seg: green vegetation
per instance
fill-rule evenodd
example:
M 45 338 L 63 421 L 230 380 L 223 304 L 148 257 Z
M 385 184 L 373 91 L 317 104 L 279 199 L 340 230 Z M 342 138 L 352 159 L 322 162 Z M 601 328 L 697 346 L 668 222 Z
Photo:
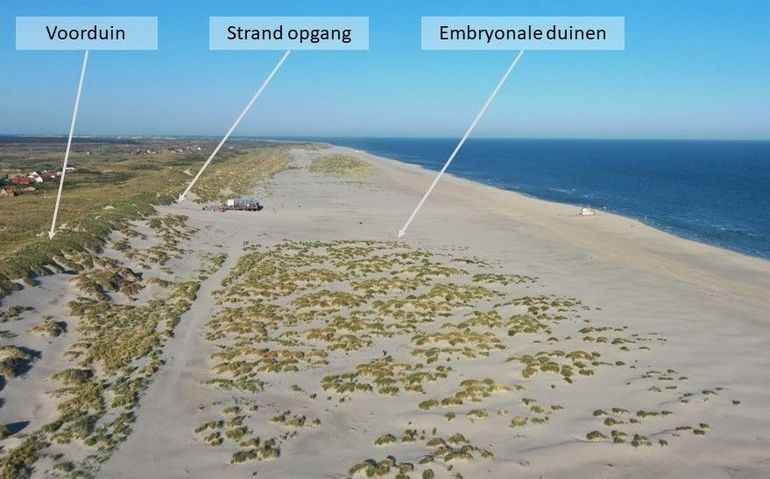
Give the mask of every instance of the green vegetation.
M 505 286 L 512 284 L 532 284 L 537 282 L 537 278 L 529 276 L 509 274 L 487 273 L 480 273 L 473 276 L 473 282 L 490 283 L 496 283 Z
M 341 175 L 354 176 L 364 176 L 373 174 L 373 168 L 364 162 L 352 156 L 346 155 L 329 155 L 315 158 L 309 168 L 310 172 Z
M 523 365 L 522 375 L 525 379 L 529 379 L 539 373 L 548 373 L 559 375 L 568 383 L 573 383 L 575 371 L 584 376 L 589 376 L 593 374 L 593 370 L 588 366 L 598 366 L 602 364 L 599 360 L 601 354 L 595 351 L 589 352 L 578 350 L 567 353 L 561 350 L 554 350 L 552 351 L 541 351 L 534 355 L 514 356 L 509 357 L 506 361 L 513 362 L 517 362 Z
M 281 443 L 294 435 L 292 434 L 283 434 L 279 436 L 266 439 L 256 436 L 251 428 L 246 424 L 253 420 L 251 412 L 258 409 L 255 405 L 244 411 L 240 406 L 232 405 L 222 409 L 221 414 L 230 419 L 218 419 L 202 423 L 195 430 L 196 436 L 205 444 L 212 447 L 218 447 L 224 444 L 233 445 L 240 448 L 232 454 L 230 462 L 236 464 L 253 461 L 264 461 L 276 459 L 281 455 Z M 273 421 L 287 427 L 294 428 L 303 426 L 305 422 L 305 416 L 292 415 L 290 411 L 286 411 L 274 417 Z
M 347 470 L 350 477 L 384 477 L 394 473 L 396 478 L 412 477 L 411 473 L 418 472 L 418 477 L 429 478 L 436 477 L 430 465 L 442 465 L 448 470 L 452 470 L 455 463 L 483 459 L 490 459 L 494 457 L 490 451 L 473 445 L 463 434 L 455 433 L 447 437 L 440 436 L 435 429 L 430 435 L 425 431 L 419 431 L 415 429 L 407 429 L 402 436 L 400 443 L 415 444 L 416 447 L 427 448 L 430 452 L 422 457 L 416 465 L 412 462 L 398 461 L 395 456 L 389 455 L 383 460 L 368 459 L 354 465 Z M 394 446 L 396 442 L 396 436 L 392 434 L 386 434 L 375 439 L 375 445 L 386 447 Z
M 13 320 L 18 320 L 23 313 L 31 310 L 34 308 L 17 305 L 8 308 L 4 310 L 0 311 L 0 323 L 4 323 Z
M 700 423 L 696 426 L 683 425 L 673 426 L 670 421 L 674 416 L 674 412 L 667 410 L 639 410 L 634 414 L 629 413 L 628 408 L 618 407 L 613 407 L 609 409 L 598 409 L 593 412 L 593 417 L 600 421 L 608 429 L 607 433 L 612 437 L 612 444 L 625 444 L 636 448 L 642 446 L 652 446 L 652 441 L 647 437 L 653 435 L 658 438 L 657 443 L 661 446 L 667 446 L 671 440 L 679 436 L 681 431 L 691 431 L 696 435 L 705 435 L 705 430 L 709 428 L 707 423 Z M 597 430 L 587 434 L 586 439 L 594 441 L 601 441 L 607 438 L 606 434 Z
M 6 378 L 15 378 L 29 363 L 35 359 L 35 356 L 31 353 L 25 350 L 11 345 L 0 346 L 0 376 L 4 376 Z
M 374 442 L 374 444 L 378 446 L 382 446 L 387 445 L 396 441 L 397 439 L 394 435 L 390 434 L 386 434 L 377 438 Z
M 340 371 L 320 377 L 320 389 L 337 395 L 338 403 L 353 401 L 358 394 L 400 395 L 404 393 L 425 395 L 434 384 L 441 384 L 453 374 L 453 368 L 443 361 L 488 357 L 507 348 L 505 339 L 546 334 L 582 307 L 578 300 L 543 296 L 507 298 L 508 293 L 497 289 L 529 285 L 536 279 L 524 276 L 465 271 L 447 264 L 441 257 L 397 243 L 364 241 L 307 242 L 286 241 L 273 246 L 253 248 L 240 259 L 215 295 L 224 308 L 207 324 L 207 338 L 215 344 L 212 384 L 227 389 L 259 391 L 274 373 L 292 374 L 302 370 L 329 366 L 334 361 L 345 361 Z M 445 397 L 422 397 L 416 400 L 417 409 L 452 408 L 471 402 L 481 402 L 495 394 L 511 394 L 522 386 L 500 383 L 491 378 L 463 378 L 456 391 Z M 369 350 L 378 338 L 400 337 L 411 338 L 409 356 L 400 360 L 382 350 L 382 355 L 350 366 L 345 358 L 348 353 Z M 478 453 L 487 458 L 491 453 L 471 448 L 460 434 L 431 444 L 439 448 L 433 456 L 447 461 L 468 460 Z M 546 408 L 527 400 L 528 417 L 516 416 L 511 425 L 544 424 L 561 406 Z M 570 353 L 549 352 L 545 357 L 563 358 L 579 371 L 597 362 L 599 356 L 577 351 Z M 408 428 L 398 441 L 396 436 L 388 433 L 372 440 L 380 447 L 394 443 L 411 444 L 426 440 L 426 434 Z M 353 467 L 354 471 L 376 476 L 394 470 L 393 464 L 370 460 Z M 282 413 L 272 418 L 272 423 L 300 428 L 306 421 L 304 416 Z M 467 411 L 467 417 L 476 420 L 488 417 L 487 409 L 478 408 Z M 499 310 L 513 307 L 525 311 L 504 319 Z M 488 268 L 486 262 L 476 260 L 464 263 L 470 268 Z M 516 360 L 540 364 L 540 355 Z M 448 421 L 456 417 L 455 411 L 445 413 Z M 491 301 L 504 301 L 489 309 Z M 545 360 L 545 372 L 551 367 Z
M 164 342 L 171 336 L 180 318 L 195 299 L 199 283 L 220 268 L 226 257 L 220 254 L 205 258 L 195 279 L 174 281 L 156 277 L 147 279 L 118 260 L 101 254 L 114 231 L 119 233 L 112 247 L 148 270 L 158 263 L 165 274 L 173 273 L 166 264 L 189 253 L 183 246 L 195 232 L 181 215 L 153 216 L 155 206 L 173 202 L 202 162 L 210 144 L 197 149 L 160 142 L 149 144 L 107 142 L 97 144 L 77 143 L 71 159 L 78 167 L 67 175 L 57 233 L 51 241 L 47 238 L 57 182 L 38 184 L 37 189 L 13 198 L 0 198 L 0 297 L 20 287 L 16 279 L 33 286 L 38 276 L 61 272 L 73 273 L 72 284 L 82 295 L 69 304 L 71 316 L 77 317 L 76 339 L 64 356 L 74 366 L 51 375 L 58 386 L 49 393 L 56 399 L 58 418 L 33 432 L 18 446 L 4 450 L 0 458 L 0 477 L 27 477 L 41 457 L 53 458 L 55 473 L 75 477 L 91 477 L 130 432 L 139 398 L 163 363 L 160 356 Z M 288 164 L 288 152 L 284 146 L 251 145 L 243 149 L 238 146 L 221 153 L 217 161 L 192 191 L 202 200 L 218 199 L 231 194 L 243 194 Z M 61 163 L 61 152 L 47 144 L 8 147 L 0 157 L 0 174 L 15 174 L 36 169 L 56 169 Z M 0 349 L 0 372 L 6 380 L 24 372 L 36 358 L 36 352 L 8 345 Z M 67 323 L 50 317 L 30 328 L 31 333 L 55 337 L 67 332 Z M 64 445 L 76 442 L 84 451 L 71 461 L 49 451 L 50 445 Z M 136 237 L 146 242 L 148 236 L 137 231 L 133 222 L 146 220 L 155 243 L 142 250 L 131 246 Z M 0 311 L 0 323 L 19 319 L 28 308 L 16 306 Z M 149 284 L 160 286 L 159 293 L 141 305 L 133 303 L 138 294 Z M 269 446 L 264 457 L 277 455 Z M 4 339 L 15 336 L 2 330 Z
M 249 195 L 255 186 L 285 169 L 290 162 L 290 158 L 285 148 L 277 147 L 250 149 L 242 151 L 223 162 L 219 156 L 216 161 L 211 163 L 205 174 L 201 176 L 192 191 L 198 197 L 198 201 L 205 202 L 224 201 L 229 198 Z
M 170 143 L 111 143 L 101 144 L 77 143 L 70 159 L 78 168 L 66 175 L 66 185 L 62 199 L 57 232 L 52 241 L 47 237 L 56 194 L 56 182 L 43 183 L 37 191 L 12 198 L 0 198 L 0 298 L 19 287 L 14 281 L 21 279 L 31 283 L 35 277 L 67 270 L 79 271 L 86 266 L 82 264 L 104 248 L 112 231 L 129 229 L 128 222 L 153 214 L 153 206 L 172 203 L 189 182 L 211 145 L 204 143 L 201 152 L 184 150 L 181 145 Z M 203 202 L 221 199 L 230 194 L 240 195 L 286 166 L 289 157 L 285 147 L 260 144 L 248 148 L 223 151 L 192 190 Z M 53 170 L 61 167 L 61 146 L 43 143 L 4 149 L 0 162 L 0 176 L 47 168 Z
M 118 261 L 107 258 L 94 258 L 93 262 L 88 265 L 89 269 L 81 271 L 72 281 L 83 294 L 95 299 L 108 300 L 110 293 L 118 292 L 130 298 L 135 298 L 142 288 L 141 275 L 126 267 L 121 266 Z
M 141 304 L 131 301 L 132 296 L 145 286 L 141 277 L 115 260 L 100 257 L 82 260 L 83 268 L 73 279 L 73 283 L 84 295 L 69 303 L 70 315 L 77 318 L 77 338 L 64 354 L 74 366 L 54 373 L 50 378 L 58 385 L 49 393 L 56 399 L 58 418 L 35 431 L 21 444 L 6 451 L 0 459 L 0 477 L 26 477 L 40 458 L 49 457 L 57 460 L 56 471 L 75 477 L 91 477 L 118 446 L 130 434 L 140 396 L 162 364 L 160 357 L 164 343 L 171 336 L 176 325 L 195 299 L 199 285 L 197 281 L 168 282 L 164 290 L 165 296 L 155 297 Z M 153 247 L 160 253 L 168 254 L 165 248 L 176 248 L 186 231 L 183 217 L 160 217 L 147 222 L 157 235 L 159 244 Z M 4 346 L 0 352 L 2 366 L 1 373 L 8 377 L 15 375 L 34 359 L 34 354 L 13 346 Z M 66 331 L 66 323 L 48 318 L 30 330 L 35 333 L 56 336 Z M 65 460 L 63 454 L 49 452 L 49 445 L 59 445 L 77 443 L 85 454 Z M 107 292 L 122 292 L 129 301 L 115 303 Z M 165 229 L 167 224 L 174 224 L 177 228 Z
M 601 441 L 606 439 L 607 438 L 605 435 L 598 431 L 593 431 L 586 434 L 586 438 L 590 441 Z
M 67 331 L 67 323 L 62 321 L 57 321 L 52 318 L 49 318 L 31 328 L 30 332 L 43 336 L 57 337 L 63 334 Z
M 449 254 L 437 254 L 414 249 L 397 242 L 351 241 L 285 241 L 267 246 L 249 246 L 215 295 L 221 308 L 207 325 L 206 336 L 214 348 L 211 384 L 219 388 L 259 394 L 263 387 L 278 395 L 282 388 L 296 400 L 317 401 L 320 396 L 336 408 L 354 404 L 362 395 L 407 396 L 413 399 L 412 418 L 402 434 L 384 433 L 370 439 L 376 447 L 408 447 L 410 451 L 430 449 L 417 464 L 399 462 L 394 456 L 363 461 L 348 469 L 352 477 L 432 477 L 435 463 L 452 472 L 464 462 L 492 456 L 492 452 L 473 446 L 466 437 L 458 433 L 443 437 L 412 426 L 442 418 L 441 425 L 461 424 L 469 428 L 483 420 L 492 427 L 509 427 L 522 436 L 531 428 L 545 427 L 570 404 L 539 403 L 543 391 L 590 380 L 610 368 L 637 369 L 634 344 L 660 342 L 660 337 L 629 332 L 626 326 L 602 326 L 583 316 L 591 309 L 575 298 L 540 295 L 518 295 L 537 281 L 535 277 L 490 271 L 491 265 L 477 258 L 457 261 Z M 616 407 L 583 411 L 596 422 L 593 432 L 584 432 L 587 441 L 645 446 L 653 436 L 661 446 L 673 435 L 675 410 L 644 410 Z M 521 384 L 490 378 L 461 376 L 455 364 L 475 361 L 498 362 L 507 378 L 520 376 Z M 303 414 L 284 412 L 263 417 L 264 422 L 302 435 L 310 421 Z M 634 373 L 635 380 L 665 384 L 687 380 L 672 369 Z M 311 384 L 298 387 L 292 375 L 303 372 L 319 378 L 315 391 Z M 713 397 L 717 389 L 681 394 L 682 400 Z M 493 421 L 488 411 L 493 403 L 499 415 Z M 253 460 L 253 454 L 242 453 L 236 460 Z M 529 384 L 536 393 L 524 396 Z M 502 401 L 513 410 L 498 408 Z M 693 435 L 708 429 L 695 427 Z
M 521 427 L 526 425 L 528 421 L 529 420 L 525 417 L 521 416 L 515 416 L 511 421 L 510 426 L 513 427 Z

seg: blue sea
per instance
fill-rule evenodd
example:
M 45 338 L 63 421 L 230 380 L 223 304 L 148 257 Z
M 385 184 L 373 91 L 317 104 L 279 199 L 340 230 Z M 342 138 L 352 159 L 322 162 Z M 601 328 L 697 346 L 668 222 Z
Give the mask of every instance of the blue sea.
M 640 140 L 539 140 L 469 139 L 446 171 L 458 176 L 543 199 L 604 210 L 630 217 L 679 236 L 755 256 L 770 258 L 770 141 L 662 141 Z M 366 151 L 439 171 L 457 143 L 457 139 L 327 138 L 321 140 Z

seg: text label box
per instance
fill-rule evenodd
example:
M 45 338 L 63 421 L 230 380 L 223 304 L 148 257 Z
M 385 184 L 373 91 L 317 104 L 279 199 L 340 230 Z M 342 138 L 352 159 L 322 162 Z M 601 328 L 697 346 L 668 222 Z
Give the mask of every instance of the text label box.
M 369 50 L 369 24 L 368 17 L 209 17 L 209 49 L 214 50 Z
M 16 50 L 158 50 L 158 21 L 156 17 L 16 17 Z
M 422 50 L 625 50 L 625 17 L 422 17 Z

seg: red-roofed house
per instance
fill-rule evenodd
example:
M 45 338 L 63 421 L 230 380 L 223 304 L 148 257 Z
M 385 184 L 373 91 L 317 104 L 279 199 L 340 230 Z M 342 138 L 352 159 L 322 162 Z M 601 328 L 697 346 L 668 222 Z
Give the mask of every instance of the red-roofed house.
M 15 176 L 10 179 L 10 183 L 14 185 L 31 185 L 35 180 L 27 176 Z

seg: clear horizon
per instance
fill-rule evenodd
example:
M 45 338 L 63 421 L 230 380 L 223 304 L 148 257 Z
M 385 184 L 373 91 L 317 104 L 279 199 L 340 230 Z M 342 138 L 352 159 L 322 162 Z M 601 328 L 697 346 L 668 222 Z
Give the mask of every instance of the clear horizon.
M 740 138 L 641 138 L 622 137 L 612 138 L 586 137 L 552 137 L 474 136 L 466 141 L 481 140 L 548 141 L 620 141 L 703 142 L 770 142 L 770 138 L 766 139 Z M 447 136 L 401 136 L 343 135 L 290 135 L 260 136 L 234 135 L 229 138 L 230 141 L 241 140 L 279 141 L 284 140 L 301 140 L 306 141 L 344 139 L 390 139 L 457 140 L 459 137 Z M 121 134 L 73 135 L 73 141 L 95 138 L 110 139 L 147 139 L 180 138 L 214 140 L 220 140 L 222 135 L 155 134 L 128 134 Z M 67 135 L 61 134 L 0 133 L 0 138 L 60 138 L 66 141 Z
M 527 52 L 471 138 L 682 140 L 770 140 L 770 98 L 765 92 L 770 79 L 770 65 L 757 60 L 770 54 L 763 27 L 770 22 L 770 3 L 758 0 L 727 3 L 715 0 L 684 4 L 657 0 L 571 2 L 523 0 L 513 5 L 500 2 L 472 3 L 454 0 L 440 2 L 395 0 L 386 3 L 364 0 L 353 3 L 341 0 L 280 2 L 274 1 L 142 1 L 124 3 L 5 0 L 0 7 L 0 134 L 57 136 L 67 134 L 82 57 L 81 52 L 32 52 L 15 50 L 15 17 L 23 15 L 150 15 L 159 17 L 159 50 L 155 52 L 91 52 L 75 136 L 222 136 L 282 53 L 208 51 L 208 17 L 215 15 L 355 15 L 370 16 L 371 50 L 359 52 L 294 52 L 235 133 L 234 137 L 344 137 L 459 138 L 516 52 L 437 52 L 420 50 L 420 17 L 424 15 L 523 15 L 626 16 L 626 50 L 610 52 Z M 726 25 L 741 25 L 727 31 Z

